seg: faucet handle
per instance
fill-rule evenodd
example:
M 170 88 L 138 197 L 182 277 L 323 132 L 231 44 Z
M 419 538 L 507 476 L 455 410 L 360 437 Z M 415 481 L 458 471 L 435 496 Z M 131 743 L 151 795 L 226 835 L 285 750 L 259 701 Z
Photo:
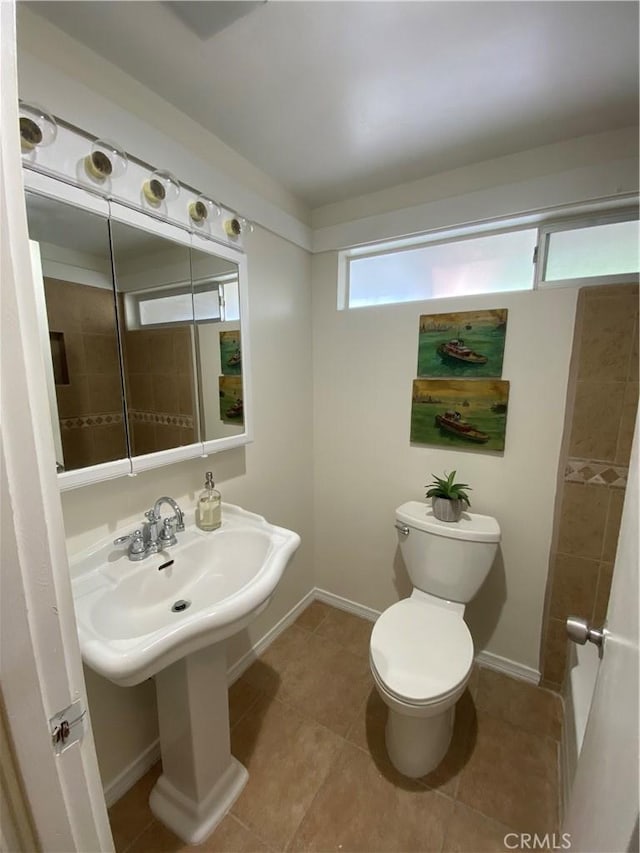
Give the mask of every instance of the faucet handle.
M 138 529 L 132 533 L 115 539 L 113 544 L 117 546 L 129 542 L 128 555 L 131 560 L 141 559 L 145 552 L 145 545 L 142 530 Z
M 164 518 L 163 526 L 159 536 L 159 542 L 163 547 L 173 545 L 178 542 L 173 529 L 173 518 Z

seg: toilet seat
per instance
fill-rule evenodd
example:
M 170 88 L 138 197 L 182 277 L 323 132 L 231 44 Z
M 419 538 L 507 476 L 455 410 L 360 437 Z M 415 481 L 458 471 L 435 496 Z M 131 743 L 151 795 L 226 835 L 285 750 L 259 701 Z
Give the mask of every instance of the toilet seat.
M 448 608 L 445 602 L 441 605 L 410 597 L 394 605 L 382 613 L 376 622 L 372 632 L 370 644 L 370 662 L 374 675 L 391 697 L 408 706 L 423 706 L 443 702 L 450 696 L 459 695 L 471 671 L 474 651 L 471 635 L 460 613 Z

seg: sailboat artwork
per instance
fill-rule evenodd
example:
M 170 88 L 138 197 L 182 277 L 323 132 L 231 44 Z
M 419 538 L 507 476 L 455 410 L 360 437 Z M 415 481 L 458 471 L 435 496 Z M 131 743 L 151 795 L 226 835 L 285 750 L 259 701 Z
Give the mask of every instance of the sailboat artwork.
M 447 314 L 421 315 L 419 325 L 418 376 L 434 378 L 440 377 L 485 378 L 501 376 L 505 342 L 508 309 L 491 309 Z

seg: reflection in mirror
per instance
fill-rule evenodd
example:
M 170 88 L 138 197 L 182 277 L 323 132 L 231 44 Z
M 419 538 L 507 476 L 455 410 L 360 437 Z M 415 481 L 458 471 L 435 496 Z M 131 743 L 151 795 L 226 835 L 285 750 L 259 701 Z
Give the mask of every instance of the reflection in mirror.
M 238 265 L 215 255 L 192 249 L 191 254 L 197 346 L 199 362 L 199 384 L 200 418 L 203 442 L 244 433 L 242 349 L 241 345 Z
M 123 369 L 132 457 L 192 444 L 199 440 L 195 386 L 195 367 L 193 305 L 189 248 L 145 231 L 111 220 L 111 235 L 123 358 Z
M 27 212 L 34 276 L 41 268 L 42 284 L 36 283 L 36 298 L 41 301 L 42 285 L 45 291 L 41 314 L 42 334 L 48 338 L 52 359 L 48 367 L 49 392 L 58 470 L 73 470 L 105 462 L 126 458 L 128 454 L 122 400 L 122 385 L 118 351 L 115 307 L 107 219 L 66 204 L 31 193 L 26 193 Z

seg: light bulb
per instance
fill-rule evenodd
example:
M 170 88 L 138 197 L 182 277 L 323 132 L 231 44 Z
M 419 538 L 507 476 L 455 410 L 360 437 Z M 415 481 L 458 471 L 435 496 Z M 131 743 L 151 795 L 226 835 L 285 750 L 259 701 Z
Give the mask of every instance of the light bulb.
M 114 142 L 107 140 L 96 140 L 92 146 L 91 153 L 85 157 L 85 168 L 88 175 L 92 178 L 99 181 L 121 177 L 127 169 L 128 162 L 126 153 Z
M 202 225 L 208 221 L 208 219 L 220 215 L 221 209 L 217 202 L 203 195 L 201 195 L 189 204 L 188 209 L 191 220 L 196 224 Z
M 44 108 L 39 105 L 20 102 L 19 107 L 19 124 L 22 152 L 27 153 L 33 152 L 35 148 L 51 144 L 57 136 L 57 124 L 53 116 Z
M 224 225 L 224 229 L 227 234 L 232 237 L 239 237 L 242 231 L 242 227 L 241 223 L 239 219 L 234 217 L 230 219 L 225 220 Z
M 143 193 L 145 198 L 152 206 L 157 207 L 162 203 L 175 200 L 179 196 L 180 190 L 180 186 L 177 178 L 167 171 L 156 170 L 152 173 L 143 185 Z

